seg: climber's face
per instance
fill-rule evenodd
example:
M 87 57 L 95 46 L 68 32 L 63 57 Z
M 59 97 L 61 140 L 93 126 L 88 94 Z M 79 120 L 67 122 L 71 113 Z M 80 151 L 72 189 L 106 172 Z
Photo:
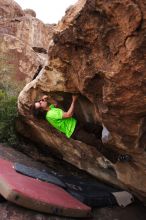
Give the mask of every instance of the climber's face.
M 35 107 L 36 109 L 43 108 L 41 109 L 46 109 L 48 105 L 47 101 L 45 99 L 41 99 L 41 100 L 35 103 Z

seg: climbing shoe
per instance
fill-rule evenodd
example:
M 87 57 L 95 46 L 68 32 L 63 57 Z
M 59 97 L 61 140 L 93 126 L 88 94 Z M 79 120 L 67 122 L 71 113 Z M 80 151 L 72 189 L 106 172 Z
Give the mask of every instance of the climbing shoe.
M 128 154 L 120 154 L 118 157 L 117 161 L 122 162 L 128 162 L 132 161 L 132 156 Z

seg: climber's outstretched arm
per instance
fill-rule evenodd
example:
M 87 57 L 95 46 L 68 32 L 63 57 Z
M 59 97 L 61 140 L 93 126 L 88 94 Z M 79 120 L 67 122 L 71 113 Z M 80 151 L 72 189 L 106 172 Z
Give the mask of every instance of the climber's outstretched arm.
M 69 118 L 73 116 L 75 105 L 75 103 L 78 97 L 77 95 L 73 95 L 72 98 L 72 102 L 70 106 L 70 107 L 67 112 L 63 112 L 63 118 Z

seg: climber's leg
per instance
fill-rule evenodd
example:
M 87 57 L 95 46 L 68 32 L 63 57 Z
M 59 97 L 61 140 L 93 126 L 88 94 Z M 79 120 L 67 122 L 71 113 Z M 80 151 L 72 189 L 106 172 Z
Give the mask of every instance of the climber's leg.
M 82 126 L 85 131 L 91 133 L 95 134 L 96 138 L 101 139 L 102 135 L 102 132 L 103 128 L 100 124 L 96 123 L 94 123 L 86 122 L 85 124 L 84 122 Z
M 82 130 L 82 125 L 81 125 L 77 127 L 73 135 L 72 134 L 72 138 L 83 142 L 89 145 L 94 146 L 95 146 L 97 150 L 101 153 L 109 160 L 113 163 L 115 163 L 119 161 L 122 162 L 127 162 L 131 161 L 131 156 L 127 154 L 121 154 L 117 152 L 117 151 L 110 148 L 102 143 L 101 140 L 96 137 L 95 134 L 91 133 L 88 132 L 83 129 Z

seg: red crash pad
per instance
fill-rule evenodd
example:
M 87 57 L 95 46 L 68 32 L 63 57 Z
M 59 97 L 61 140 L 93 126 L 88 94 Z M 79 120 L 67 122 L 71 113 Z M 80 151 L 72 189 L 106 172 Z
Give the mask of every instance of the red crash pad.
M 73 197 L 65 191 L 60 187 L 56 185 L 49 183 L 43 182 L 39 180 L 17 173 L 13 168 L 13 163 L 2 159 L 0 159 L 0 193 L 4 198 L 8 200 L 24 207 L 28 208 L 42 212 L 66 216 L 75 217 L 88 217 L 90 214 L 91 208 L 85 205 Z

